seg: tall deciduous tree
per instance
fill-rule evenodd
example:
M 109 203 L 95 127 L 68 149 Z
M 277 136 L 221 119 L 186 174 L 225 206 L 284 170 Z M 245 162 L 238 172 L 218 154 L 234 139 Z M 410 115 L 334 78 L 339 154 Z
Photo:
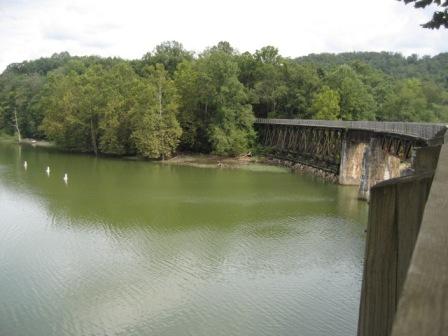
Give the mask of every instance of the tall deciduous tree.
M 434 121 L 428 107 L 428 103 L 421 81 L 414 79 L 408 79 L 397 82 L 393 90 L 387 95 L 384 103 L 383 116 L 384 120 L 417 121 Z
M 42 127 L 49 138 L 68 149 L 119 155 L 136 153 L 149 158 L 163 158 L 170 155 L 176 150 L 181 130 L 176 118 L 177 108 L 177 95 L 172 81 L 162 65 L 148 66 L 145 70 L 145 78 L 139 77 L 127 63 L 119 63 L 107 69 L 99 65 L 90 66 L 84 74 L 78 74 L 73 71 L 68 74 L 56 73 L 51 75 L 44 93 L 43 106 L 47 111 Z
M 90 126 L 84 119 L 84 115 L 79 112 L 79 101 L 82 99 L 80 93 L 81 85 L 79 76 L 72 72 L 67 75 L 59 74 L 61 73 L 49 75 L 48 81 L 44 90 L 41 104 L 46 113 L 41 126 L 47 137 L 66 149 L 80 151 L 87 151 L 91 150 Z
M 110 70 L 105 73 L 103 80 L 107 83 L 107 87 L 103 87 L 102 92 L 96 93 L 104 95 L 106 100 L 100 115 L 99 128 L 100 137 L 99 142 L 99 146 L 102 153 L 121 155 L 135 152 L 135 147 L 130 138 L 132 131 L 131 114 L 131 110 L 136 103 L 136 98 L 138 90 L 141 85 L 141 78 L 135 73 L 130 65 L 124 62 L 113 66 Z
M 337 68 L 331 73 L 329 75 L 327 80 L 330 87 L 338 92 L 340 99 L 341 119 L 346 120 L 373 120 L 375 117 L 376 104 L 374 99 L 367 86 L 362 81 L 353 69 L 347 65 L 342 65 Z
M 150 158 L 164 158 L 172 155 L 175 151 L 179 142 L 182 130 L 176 117 L 178 109 L 178 96 L 173 82 L 168 76 L 167 72 L 162 64 L 145 68 L 145 84 L 137 99 L 137 103 L 133 111 L 134 126 L 134 130 L 131 137 L 134 140 L 137 151 L 142 156 Z
M 339 107 L 340 99 L 339 94 L 335 91 L 331 89 L 327 86 L 324 86 L 315 96 L 312 103 L 311 109 L 315 118 L 318 119 L 329 120 L 333 120 L 340 119 L 340 105 Z
M 189 143 L 208 151 L 220 154 L 235 155 L 243 153 L 249 149 L 254 138 L 253 123 L 253 114 L 245 88 L 238 78 L 239 70 L 235 52 L 228 43 L 223 42 L 205 51 L 194 64 L 182 64 L 176 76 L 176 80 L 182 100 L 181 121 L 183 126 L 190 130 L 196 137 L 186 139 Z
M 143 66 L 161 64 L 164 66 L 166 71 L 171 75 L 173 75 L 177 67 L 177 65 L 184 61 L 191 61 L 193 58 L 193 53 L 189 51 L 185 50 L 182 44 L 176 41 L 165 41 L 154 48 L 153 52 L 148 53 L 143 56 L 142 60 Z

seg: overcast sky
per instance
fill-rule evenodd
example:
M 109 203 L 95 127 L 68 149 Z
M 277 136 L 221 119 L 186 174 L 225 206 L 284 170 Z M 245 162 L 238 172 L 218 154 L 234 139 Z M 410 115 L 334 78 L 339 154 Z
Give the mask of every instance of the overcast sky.
M 395 0 L 337 0 L 169 0 L 147 1 L 127 0 L 0 0 L 0 72 L 10 63 L 51 55 L 55 52 L 68 51 L 73 55 L 86 55 L 117 56 L 125 58 L 139 58 L 162 41 L 177 40 L 189 50 L 198 52 L 223 40 L 228 41 L 240 51 L 254 51 L 266 45 L 273 45 L 279 48 L 282 55 L 292 57 L 322 52 L 365 51 L 394 51 L 406 54 L 432 55 L 448 50 L 448 30 L 425 30 L 418 25 L 430 19 L 431 10 L 418 10 Z

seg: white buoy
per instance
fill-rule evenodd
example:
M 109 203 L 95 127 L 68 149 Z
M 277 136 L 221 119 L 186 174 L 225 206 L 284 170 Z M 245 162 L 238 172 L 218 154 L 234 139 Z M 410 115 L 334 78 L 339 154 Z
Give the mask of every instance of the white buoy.
M 64 181 L 67 185 L 68 181 L 68 175 L 66 172 L 63 178 Z
M 48 165 L 46 169 L 46 173 L 49 177 L 50 173 L 50 168 Z
M 28 165 L 26 160 L 25 162 L 24 160 L 24 164 L 23 165 L 26 171 Z

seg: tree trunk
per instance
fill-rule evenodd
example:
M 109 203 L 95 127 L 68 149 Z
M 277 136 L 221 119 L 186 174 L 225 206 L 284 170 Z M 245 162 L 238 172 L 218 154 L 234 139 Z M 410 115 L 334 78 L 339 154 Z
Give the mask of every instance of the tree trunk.
M 161 79 L 159 79 L 158 92 L 159 108 L 160 122 L 160 126 L 161 128 L 163 127 L 162 112 L 162 86 Z M 165 160 L 165 156 L 163 152 L 164 150 L 164 134 L 162 129 L 161 129 L 160 129 L 162 137 L 161 138 L 162 147 L 162 151 L 161 158 L 163 162 Z
M 161 117 L 162 115 L 162 86 L 160 81 L 159 80 L 158 90 L 159 90 L 158 94 L 159 104 L 159 113 Z
M 92 144 L 93 150 L 95 155 L 97 155 L 98 150 L 97 149 L 96 134 L 93 123 L 93 122 L 92 118 L 90 121 L 91 129 Z
M 17 115 L 16 109 L 14 109 L 15 126 L 18 136 L 18 141 L 20 144 L 21 140 L 21 133 L 19 127 Z

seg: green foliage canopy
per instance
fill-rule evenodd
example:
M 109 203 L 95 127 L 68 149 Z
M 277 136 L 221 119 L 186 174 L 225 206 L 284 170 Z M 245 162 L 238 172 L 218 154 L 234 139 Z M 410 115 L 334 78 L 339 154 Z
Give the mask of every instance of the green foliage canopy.
M 282 57 L 274 46 L 266 46 L 253 53 L 240 53 L 227 42 L 220 42 L 197 55 L 185 50 L 177 41 L 167 41 L 160 44 L 140 59 L 128 61 L 117 58 L 104 58 L 93 56 L 72 56 L 65 52 L 37 60 L 11 64 L 0 76 L 0 129 L 12 135 L 19 127 L 21 136 L 53 140 L 62 147 L 70 150 L 112 155 L 138 155 L 149 158 L 162 159 L 174 155 L 177 150 L 234 155 L 246 153 L 253 147 L 255 136 L 253 125 L 254 117 L 360 120 L 423 121 L 448 121 L 448 52 L 431 57 L 404 56 L 392 53 L 352 53 L 311 55 L 295 59 Z
M 137 153 L 147 158 L 162 158 L 172 155 L 176 148 L 181 134 L 181 129 L 176 119 L 177 107 L 177 97 L 172 80 L 167 78 L 167 74 L 162 64 L 155 67 L 147 66 L 145 78 L 139 77 L 128 63 L 120 63 L 107 69 L 100 65 L 91 66 L 84 74 L 78 74 L 72 71 L 68 75 L 57 73 L 50 76 L 42 97 L 42 107 L 47 111 L 41 127 L 49 139 L 65 148 L 78 151 L 118 155 Z
M 311 109 L 316 119 L 327 120 L 335 120 L 340 119 L 340 97 L 337 91 L 332 90 L 328 86 L 324 86 L 315 96 L 312 103 Z

